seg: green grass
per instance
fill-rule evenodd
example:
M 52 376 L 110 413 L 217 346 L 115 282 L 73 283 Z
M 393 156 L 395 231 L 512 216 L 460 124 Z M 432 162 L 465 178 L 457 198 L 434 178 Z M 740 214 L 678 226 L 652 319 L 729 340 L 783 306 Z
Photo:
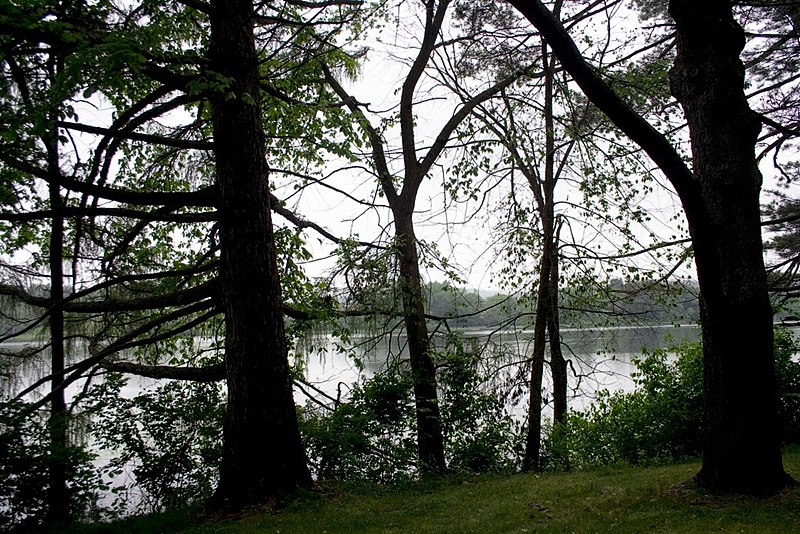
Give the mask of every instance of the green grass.
M 255 512 L 236 518 L 199 521 L 179 512 L 132 519 L 102 527 L 96 524 L 82 532 L 109 532 L 282 533 L 515 533 L 682 532 L 686 533 L 731 532 L 761 533 L 800 532 L 800 488 L 790 489 L 770 498 L 707 495 L 686 484 L 699 469 L 698 462 L 659 467 L 607 469 L 578 472 L 529 475 L 454 477 L 394 487 L 385 487 L 368 484 L 332 484 L 298 496 L 278 512 Z M 785 454 L 784 459 L 787 470 L 800 478 L 800 448 Z

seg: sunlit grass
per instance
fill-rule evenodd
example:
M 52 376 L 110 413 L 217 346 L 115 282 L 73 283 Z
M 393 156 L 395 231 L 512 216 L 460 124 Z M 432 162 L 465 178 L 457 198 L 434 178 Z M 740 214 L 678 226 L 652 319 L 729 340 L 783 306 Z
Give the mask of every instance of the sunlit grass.
M 698 462 L 659 467 L 607 469 L 567 473 L 500 475 L 447 478 L 394 487 L 365 484 L 326 484 L 316 490 L 299 495 L 278 512 L 252 512 L 241 517 L 210 520 L 189 519 L 187 515 L 172 514 L 140 518 L 88 530 L 92 532 L 187 532 L 210 533 L 278 532 L 283 533 L 507 533 L 538 532 L 546 533 L 637 532 L 744 532 L 749 533 L 800 532 L 800 489 L 791 489 L 769 498 L 737 496 L 718 497 L 699 492 L 688 483 L 699 468 Z M 785 453 L 785 465 L 789 472 L 800 478 L 800 449 Z

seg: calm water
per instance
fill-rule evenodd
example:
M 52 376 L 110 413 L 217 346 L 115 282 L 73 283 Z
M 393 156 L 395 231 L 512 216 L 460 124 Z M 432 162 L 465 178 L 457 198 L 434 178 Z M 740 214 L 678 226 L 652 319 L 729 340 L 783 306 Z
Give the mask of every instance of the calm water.
M 630 390 L 634 386 L 629 374 L 636 369 L 630 358 L 641 356 L 645 350 L 668 346 L 683 340 L 692 341 L 699 339 L 700 331 L 698 326 L 679 326 L 665 325 L 649 327 L 612 327 L 585 329 L 562 329 L 562 346 L 564 357 L 570 361 L 569 384 L 572 396 L 572 407 L 581 408 L 591 402 L 595 392 L 602 389 L 617 390 Z M 319 336 L 311 341 L 312 350 L 298 350 L 305 366 L 307 379 L 330 396 L 347 393 L 348 385 L 362 378 L 371 376 L 385 369 L 391 358 L 405 358 L 405 336 L 378 339 L 362 336 L 354 340 L 358 347 L 354 352 L 362 368 L 350 357 L 335 350 L 335 338 Z M 504 379 L 512 376 L 532 352 L 533 332 L 529 330 L 498 332 L 474 329 L 460 331 L 467 349 L 478 350 L 489 347 L 485 373 L 502 369 Z M 549 391 L 550 379 L 546 369 L 544 389 Z M 298 402 L 305 402 L 305 395 L 298 391 L 295 396 Z
M 699 328 L 695 326 L 677 326 L 666 325 L 649 327 L 617 327 L 570 329 L 562 329 L 562 344 L 564 355 L 571 363 L 570 376 L 572 389 L 587 394 L 605 386 L 611 389 L 627 389 L 631 387 L 630 373 L 634 368 L 630 358 L 642 355 L 644 350 L 662 347 L 685 340 L 693 341 L 699 339 Z M 351 383 L 385 370 L 390 360 L 405 358 L 405 335 L 374 337 L 363 335 L 353 337 L 353 345 L 346 354 L 336 349 L 337 340 L 328 334 L 313 336 L 295 350 L 294 358 L 304 366 L 307 380 L 326 393 L 334 395 Z M 469 329 L 460 331 L 466 350 L 486 352 L 487 368 L 511 366 L 527 359 L 532 351 L 533 335 L 531 330 L 503 331 Z M 0 380 L 0 393 L 11 396 L 47 373 L 47 354 L 43 354 L 41 363 L 21 366 L 10 376 Z M 127 397 L 133 397 L 143 390 L 156 386 L 160 381 L 132 376 L 121 394 Z M 31 343 L 4 343 L 0 348 L 10 351 L 31 345 Z M 84 385 L 79 382 L 71 386 L 68 393 L 74 394 Z M 80 357 L 81 348 L 73 347 L 71 353 Z M 442 345 L 441 336 L 434 336 L 434 344 Z M 298 391 L 297 400 L 302 403 L 304 395 Z M 200 346 L 207 345 L 203 340 L 198 340 Z M 40 394 L 46 391 L 49 386 L 43 386 Z M 28 400 L 39 397 L 35 392 Z

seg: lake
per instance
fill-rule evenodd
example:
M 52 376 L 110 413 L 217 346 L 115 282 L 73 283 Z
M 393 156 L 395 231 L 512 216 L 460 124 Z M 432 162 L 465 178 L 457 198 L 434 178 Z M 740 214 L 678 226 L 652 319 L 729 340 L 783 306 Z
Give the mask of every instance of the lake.
M 569 376 L 569 386 L 572 398 L 571 407 L 579 409 L 588 405 L 598 390 L 630 390 L 634 386 L 630 374 L 635 368 L 631 358 L 643 355 L 643 350 L 650 350 L 685 341 L 697 341 L 700 336 L 699 327 L 694 325 L 661 325 L 657 326 L 631 327 L 562 328 L 562 346 L 565 358 L 571 361 Z M 318 335 L 310 340 L 307 347 L 297 347 L 305 367 L 307 380 L 334 398 L 351 383 L 386 369 L 388 359 L 405 357 L 405 336 L 399 335 L 377 339 L 366 335 L 354 336 L 355 354 L 362 366 L 357 365 L 353 359 L 335 350 L 336 341 L 332 336 Z M 533 330 L 514 330 L 498 331 L 474 329 L 458 330 L 467 349 L 479 349 L 488 344 L 491 348 L 489 360 L 482 371 L 489 373 L 498 368 L 505 368 L 504 377 L 508 378 L 532 352 Z M 296 402 L 306 402 L 305 394 L 296 390 Z M 550 386 L 550 378 L 546 369 L 544 387 L 547 392 Z
M 643 351 L 665 346 L 685 340 L 692 341 L 699 339 L 699 327 L 692 325 L 661 325 L 632 327 L 562 328 L 562 345 L 565 358 L 571 360 L 570 389 L 580 397 L 590 397 L 593 392 L 603 388 L 628 390 L 633 385 L 629 374 L 635 369 L 631 361 L 632 357 L 641 355 Z M 391 358 L 405 358 L 405 336 L 401 334 L 378 336 L 359 334 L 353 336 L 353 344 L 347 355 L 336 349 L 337 340 L 329 334 L 314 334 L 298 345 L 294 352 L 295 361 L 299 359 L 305 370 L 307 380 L 326 393 L 334 396 L 342 387 L 385 370 Z M 532 351 L 533 335 L 532 330 L 500 330 L 462 329 L 455 332 L 461 335 L 467 350 L 480 350 L 488 346 L 487 368 L 512 365 L 528 358 Z M 12 394 L 45 375 L 47 371 L 45 352 L 42 363 L 17 367 L 17 374 L 2 380 L 0 390 L 4 395 Z M 159 384 L 158 380 L 132 376 L 122 395 L 132 397 Z M 35 343 L 3 343 L 0 348 L 8 351 L 17 350 Z M 77 382 L 68 389 L 68 396 L 74 395 L 83 385 Z M 443 336 L 434 335 L 434 345 L 442 345 Z M 80 348 L 72 348 L 73 359 L 80 355 Z M 304 395 L 298 391 L 296 397 L 298 402 L 304 402 Z M 200 346 L 208 346 L 207 340 L 196 338 Z M 32 393 L 27 400 L 40 396 Z

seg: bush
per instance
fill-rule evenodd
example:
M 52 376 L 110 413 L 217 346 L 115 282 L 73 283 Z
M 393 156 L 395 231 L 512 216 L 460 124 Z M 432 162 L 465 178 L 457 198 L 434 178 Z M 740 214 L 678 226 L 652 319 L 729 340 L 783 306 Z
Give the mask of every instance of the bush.
M 48 469 L 51 461 L 56 457 L 66 468 L 67 480 L 71 512 L 75 519 L 97 519 L 93 509 L 99 491 L 105 489 L 91 465 L 92 456 L 80 445 L 70 445 L 54 452 L 50 449 L 47 428 L 47 417 L 44 411 L 31 412 L 29 404 L 19 401 L 2 401 L 0 405 L 0 531 L 19 529 L 23 531 L 34 530 L 43 523 L 47 510 Z
M 394 482 L 416 475 L 417 452 L 412 380 L 407 365 L 400 362 L 360 384 L 354 385 L 349 400 L 338 404 L 332 411 L 310 403 L 300 409 L 301 429 L 312 469 L 316 477 L 326 479 Z M 452 471 L 480 472 L 506 470 L 515 465 L 515 444 L 519 435 L 519 426 L 508 414 L 500 396 L 486 385 L 479 368 L 479 354 L 466 351 L 458 337 L 450 336 L 446 347 L 433 354 L 437 364 L 441 420 L 447 464 Z
M 781 434 L 784 444 L 800 444 L 800 364 L 794 358 L 800 347 L 795 339 L 788 330 L 781 329 L 776 331 L 775 340 L 775 354 L 779 401 L 778 414 L 781 427 Z
M 633 375 L 635 390 L 627 393 L 602 391 L 592 406 L 585 411 L 569 413 L 565 422 L 551 430 L 544 444 L 546 465 L 550 468 L 559 469 L 622 464 L 636 465 L 673 461 L 701 455 L 701 431 L 703 423 L 703 378 L 702 345 L 698 342 L 681 344 L 667 349 L 659 349 L 645 354 L 644 358 L 632 360 L 638 369 Z M 776 373 L 780 398 L 779 415 L 784 443 L 797 443 L 800 439 L 800 365 L 792 359 L 798 347 L 788 330 L 777 330 L 775 334 Z
M 439 381 L 442 425 L 447 463 L 451 470 L 477 473 L 495 471 L 506 471 L 513 468 L 517 462 L 517 443 L 521 438 L 521 427 L 508 413 L 506 404 L 495 389 L 487 386 L 485 377 L 480 372 L 481 357 L 478 351 L 466 351 L 459 336 L 450 335 L 445 349 L 436 355 L 440 361 Z
M 398 363 L 362 383 L 353 385 L 349 401 L 337 404 L 332 410 L 310 403 L 300 408 L 299 421 L 311 468 L 316 478 L 342 480 L 371 480 L 381 482 L 395 481 L 409 476 L 413 470 L 416 452 L 412 385 L 409 374 Z
M 109 374 L 103 383 L 96 386 L 92 392 L 94 418 L 92 432 L 98 449 L 115 452 L 106 466 L 110 477 L 121 481 L 112 491 L 118 496 L 115 507 L 119 513 L 126 513 L 135 507 L 138 511 L 151 512 L 180 507 L 199 502 L 211 496 L 216 483 L 222 445 L 222 431 L 225 407 L 225 392 L 218 383 L 167 381 L 152 390 L 145 390 L 130 399 L 120 394 L 128 381 L 118 374 Z

